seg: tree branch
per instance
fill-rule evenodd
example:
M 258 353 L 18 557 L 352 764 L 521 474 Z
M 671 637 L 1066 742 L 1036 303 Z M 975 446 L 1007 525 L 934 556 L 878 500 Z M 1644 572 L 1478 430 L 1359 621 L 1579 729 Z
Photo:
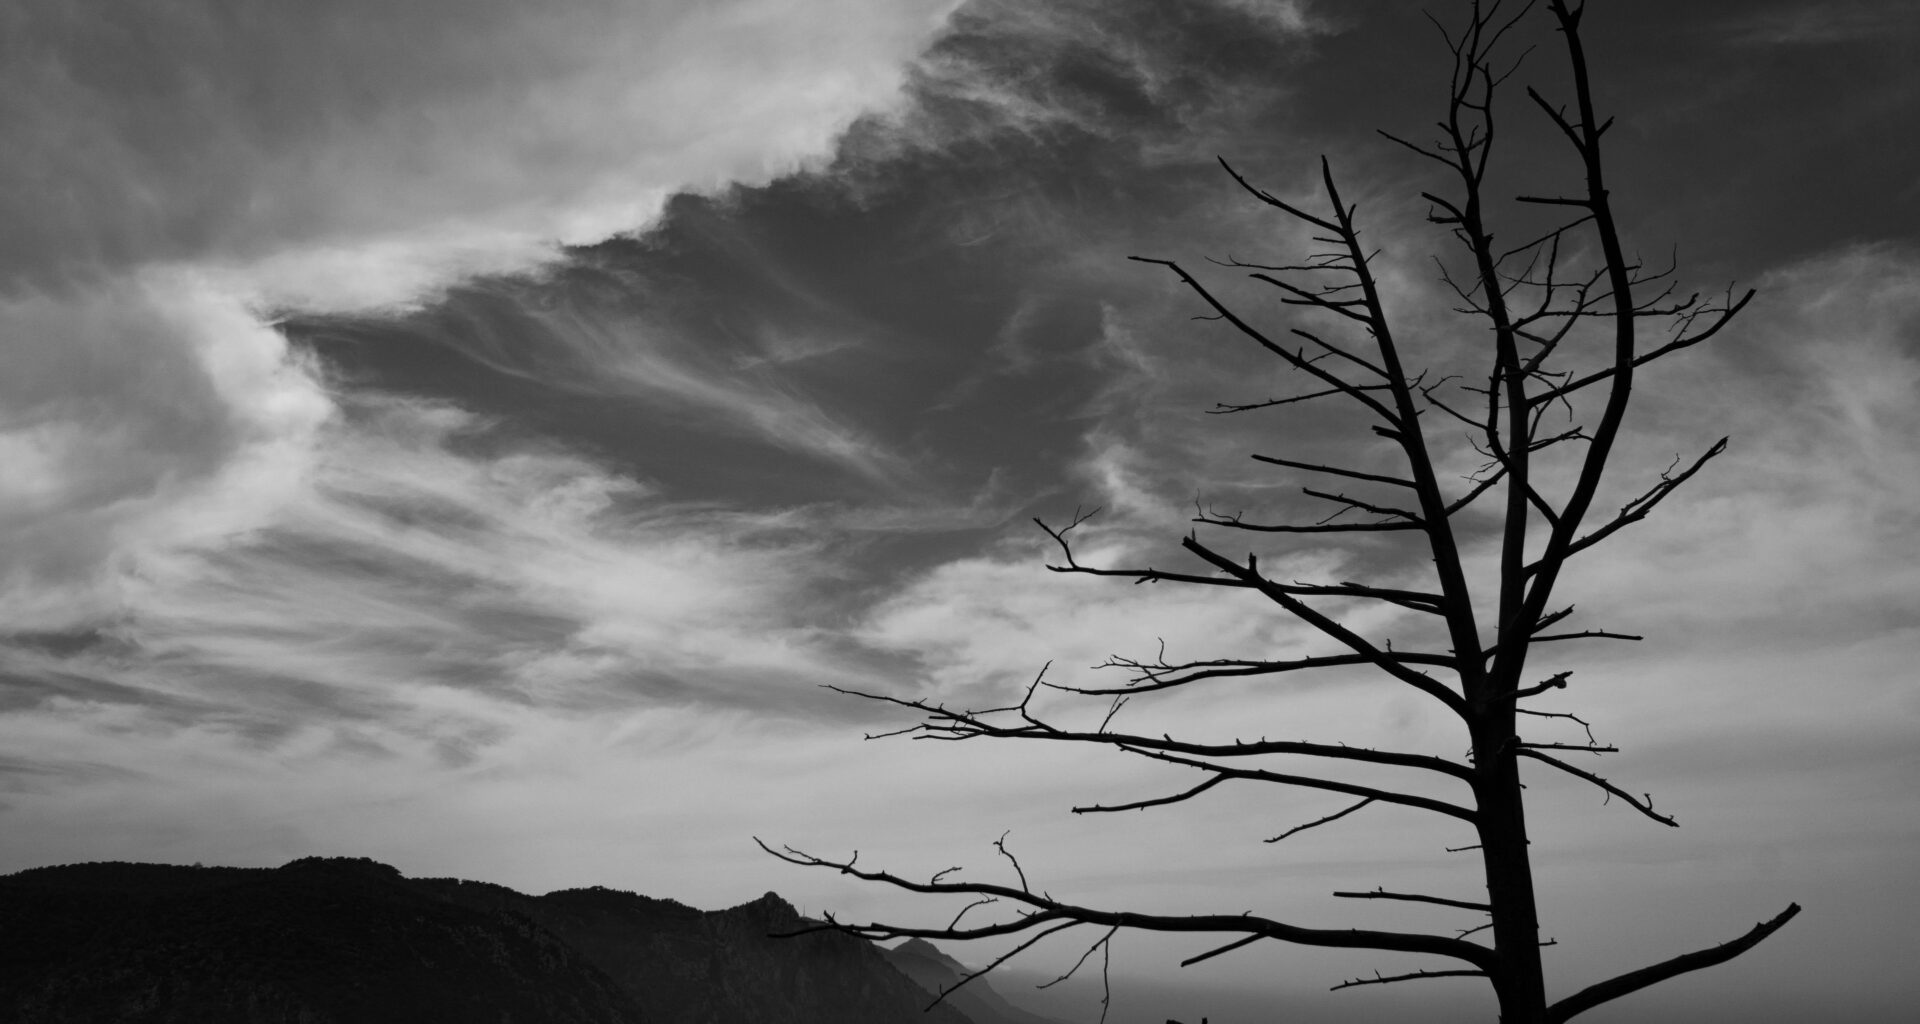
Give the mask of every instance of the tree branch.
M 924 1007 L 922 1012 L 930 1011 L 959 989 L 977 978 L 982 977 L 1045 938 L 1079 925 L 1078 921 L 1067 921 L 1030 937 L 1008 952 L 997 958 L 984 967 L 966 974 L 952 985 L 940 988 L 934 999 Z
M 1300 403 L 1312 400 L 1347 393 L 1347 388 L 1329 388 L 1303 394 L 1251 403 L 1239 404 L 1217 402 L 1213 410 L 1207 410 L 1211 414 L 1228 414 Z M 1387 390 L 1387 384 L 1370 384 L 1368 385 L 1355 385 L 1352 390 L 1367 391 Z
M 1269 524 L 1244 522 L 1237 514 L 1231 517 L 1203 514 L 1193 517 L 1192 522 L 1253 532 L 1296 534 L 1313 534 L 1404 531 L 1424 529 L 1424 524 L 1417 521 L 1399 520 L 1359 523 Z
M 1374 797 L 1368 797 L 1342 810 L 1307 823 L 1290 828 L 1286 832 L 1262 841 L 1269 844 L 1276 843 L 1300 832 L 1337 820 L 1355 812 L 1374 802 Z
M 1216 157 L 1222 167 L 1244 190 L 1266 204 L 1273 206 L 1300 220 L 1328 231 L 1338 231 L 1338 225 L 1307 213 L 1302 209 L 1280 200 L 1266 192 L 1253 186 L 1242 176 L 1222 157 Z
M 1201 544 L 1192 535 L 1182 539 L 1182 546 L 1236 578 L 1247 581 L 1295 616 L 1365 657 L 1388 674 L 1434 697 L 1463 717 L 1468 716 L 1465 702 L 1459 695 L 1425 674 L 1414 671 L 1396 662 L 1389 654 L 1322 613 L 1300 601 L 1280 587 L 1260 576 L 1253 565 L 1243 567 Z
M 1088 805 L 1071 808 L 1072 813 L 1103 813 L 1142 809 L 1185 801 L 1233 777 L 1223 773 L 1214 776 L 1185 791 L 1168 797 L 1154 798 L 1115 805 Z
M 1350 497 L 1342 493 L 1333 493 L 1310 488 L 1302 488 L 1303 493 L 1309 496 L 1336 503 L 1345 507 L 1377 515 L 1394 517 L 1416 525 L 1424 525 L 1417 514 L 1398 508 L 1381 505 Z
M 1131 668 L 1139 673 L 1131 683 L 1120 687 L 1081 687 L 1047 683 L 1049 688 L 1082 695 L 1097 696 L 1129 695 L 1167 689 L 1210 678 L 1226 678 L 1285 673 L 1331 667 L 1365 665 L 1373 663 L 1371 658 L 1357 654 L 1306 657 L 1281 661 L 1260 661 L 1223 659 L 1172 664 L 1166 663 L 1146 664 L 1128 659 L 1113 658 L 1099 667 Z M 1404 664 L 1422 664 L 1452 668 L 1458 661 L 1449 655 L 1394 651 L 1387 654 Z
M 1373 978 L 1358 978 L 1345 981 L 1331 987 L 1329 991 L 1337 991 L 1347 988 L 1376 984 L 1385 984 L 1420 979 L 1450 977 L 1488 977 L 1488 972 L 1480 970 L 1443 970 L 1441 971 L 1421 971 L 1392 976 L 1380 976 L 1377 972 Z
M 1373 411 L 1389 424 L 1401 426 L 1395 414 L 1356 384 L 1350 382 L 1317 365 L 1313 361 L 1278 344 L 1247 322 L 1219 300 L 1175 261 L 1131 255 L 1130 260 L 1169 267 L 1193 291 L 1214 310 L 1218 317 L 1226 320 L 1244 335 L 1295 368 L 1312 375 L 1329 386 L 1344 393 Z
M 1121 744 L 1120 749 L 1146 757 L 1215 773 L 1219 776 L 1337 792 L 1434 812 L 1478 824 L 1478 815 L 1473 810 L 1436 799 L 1321 778 L 1279 773 L 1261 769 L 1245 769 L 1213 764 L 1164 752 Z M 1206 787 L 1200 786 L 1177 798 L 1182 799 Z M 1074 808 L 1075 813 L 1103 808 Z
M 1242 937 L 1224 945 L 1181 961 L 1179 966 L 1186 967 L 1222 955 L 1250 944 L 1264 937 L 1256 934 Z
M 1331 466 L 1301 462 L 1253 453 L 1250 458 L 1261 462 L 1286 467 L 1409 488 L 1413 488 L 1417 486 L 1413 481 L 1386 475 L 1368 473 Z
M 1111 957 L 1111 939 L 1118 930 L 1118 926 L 1112 926 L 1100 938 L 1090 945 L 1067 971 L 1049 981 L 1035 987 L 1042 989 L 1048 988 L 1068 980 L 1081 968 L 1096 949 L 1103 951 L 1103 962 L 1102 971 L 1103 993 L 1101 1001 L 1102 1010 L 1098 1024 L 1104 1024 L 1111 1006 L 1110 961 Z
M 1750 288 L 1737 302 L 1723 310 L 1712 325 L 1696 335 L 1684 335 L 1664 345 L 1633 358 L 1630 365 L 1637 367 L 1678 350 L 1703 342 L 1715 335 L 1743 309 L 1756 293 Z M 1564 385 L 1530 396 L 1531 404 L 1543 404 L 1560 399 L 1576 391 L 1614 376 L 1620 371 L 1617 366 L 1595 371 Z
M 1650 798 L 1637 798 L 1600 776 L 1568 764 L 1535 748 L 1517 744 L 1513 750 L 1516 754 L 1544 762 L 1591 783 L 1613 796 L 1617 796 L 1647 817 L 1671 827 L 1678 827 L 1677 819 L 1661 814 L 1653 809 Z
M 1611 520 L 1587 534 L 1569 542 L 1559 551 L 1551 552 L 1539 561 L 1529 565 L 1526 571 L 1530 574 L 1537 572 L 1550 559 L 1564 560 L 1599 543 L 1626 526 L 1644 519 L 1661 501 L 1698 472 L 1706 463 L 1726 450 L 1728 438 L 1723 437 L 1711 446 L 1683 471 L 1676 475 L 1669 470 L 1661 474 L 1660 480 L 1655 486 L 1623 505 L 1617 515 Z
M 1136 583 L 1172 582 L 1193 585 L 1238 588 L 1253 588 L 1255 584 L 1229 576 L 1205 576 L 1173 572 L 1151 568 L 1105 569 L 1082 565 L 1077 562 L 1067 535 L 1098 513 L 1097 508 L 1090 512 L 1078 512 L 1067 526 L 1056 529 L 1036 516 L 1033 521 L 1057 543 L 1066 559 L 1066 565 L 1047 565 L 1048 571 L 1132 579 Z M 1325 596 L 1375 599 L 1434 614 L 1443 600 L 1441 595 L 1417 591 L 1383 588 L 1348 582 L 1332 585 L 1291 583 L 1285 584 L 1268 581 L 1269 585 L 1280 588 L 1298 596 Z
M 1362 899 L 1376 899 L 1428 903 L 1482 912 L 1491 912 L 1492 908 L 1489 904 L 1477 902 L 1464 901 L 1418 894 L 1409 894 L 1390 892 L 1377 888 L 1376 890 L 1359 892 L 1336 891 L 1332 895 L 1339 898 Z
M 1505 695 L 1506 699 L 1516 700 L 1541 693 L 1551 689 L 1567 687 L 1572 671 L 1568 670 L 1557 674 L 1535 685 L 1521 689 L 1515 690 Z
M 1305 945 L 1341 948 L 1361 948 L 1444 956 L 1489 969 L 1497 962 L 1493 950 L 1459 939 L 1424 934 L 1354 929 L 1323 929 L 1298 926 L 1249 914 L 1162 915 L 1090 908 L 992 883 L 960 882 L 917 882 L 890 873 L 857 868 L 851 859 L 839 862 L 787 847 L 776 850 L 756 837 L 753 841 L 768 854 L 794 865 L 829 869 L 861 880 L 878 882 L 916 893 L 991 896 L 1029 908 L 1031 912 L 1014 920 L 960 929 L 911 927 L 882 924 L 846 924 L 833 919 L 804 931 L 834 930 L 870 939 L 919 938 L 959 940 L 1017 934 L 1036 927 L 1062 922 L 1081 923 L 1168 933 L 1220 933 L 1249 935 Z
M 1711 948 L 1682 955 L 1593 985 L 1548 1007 L 1547 1020 L 1552 1024 L 1561 1024 L 1581 1012 L 1681 974 L 1724 963 L 1754 947 L 1778 930 L 1801 911 L 1798 903 L 1790 903 L 1787 908 L 1770 920 L 1758 923 L 1747 933 L 1733 940 Z
M 1627 634 L 1602 630 L 1586 630 L 1572 633 L 1538 635 L 1528 638 L 1528 643 L 1539 643 L 1592 638 L 1614 639 L 1632 641 L 1640 641 L 1644 639 L 1642 635 Z
M 926 715 L 929 720 L 910 727 L 869 737 L 874 738 L 915 732 L 941 739 L 960 740 L 981 737 L 1096 743 L 1153 756 L 1161 754 L 1216 758 L 1291 754 L 1427 770 L 1470 782 L 1475 777 L 1471 768 L 1440 757 L 1335 744 L 1266 740 L 1212 744 L 1103 731 L 1088 732 L 1059 729 L 1028 713 L 1024 700 L 1020 705 L 983 712 L 950 708 L 916 699 L 906 699 L 827 685 L 823 687 L 833 692 L 911 709 Z M 985 715 L 1017 710 L 1022 724 L 1003 726 L 986 720 Z M 1199 762 L 1181 760 L 1182 764 L 1214 770 L 1229 771 Z

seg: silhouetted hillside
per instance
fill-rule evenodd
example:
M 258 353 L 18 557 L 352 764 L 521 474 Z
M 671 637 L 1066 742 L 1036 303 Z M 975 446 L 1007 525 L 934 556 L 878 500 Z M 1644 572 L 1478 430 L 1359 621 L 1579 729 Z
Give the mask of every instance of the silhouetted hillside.
M 277 869 L 184 868 L 131 864 L 91 864 L 26 871 L 0 880 L 0 1020 L 84 1024 L 106 1021 L 344 1024 L 438 1020 L 623 1024 L 643 1020 L 626 994 L 597 968 L 556 937 L 516 914 L 465 907 L 421 890 L 391 868 L 371 861 L 305 859 Z
M 982 1024 L 1062 1024 L 1057 1020 L 1031 1013 L 1011 1004 L 989 985 L 986 978 L 979 978 L 954 989 L 969 974 L 968 969 L 925 940 L 914 938 L 885 951 L 887 960 L 931 994 L 952 990 L 947 1001 L 969 1018 Z
M 484 882 L 405 878 L 396 869 L 370 860 L 305 858 L 273 870 L 106 863 L 35 869 L 0 878 L 0 1020 L 57 1024 L 98 1022 L 370 1024 L 425 1021 L 524 1024 L 1047 1024 L 1004 1003 L 980 981 L 964 1003 L 921 1012 L 931 998 L 922 985 L 958 970 L 927 943 L 891 952 L 837 932 L 775 939 L 806 924 L 794 908 L 772 893 L 734 908 L 706 913 L 678 903 L 600 888 L 566 890 L 535 897 Z
M 807 924 L 792 906 L 773 893 L 731 909 L 705 913 L 671 901 L 600 888 L 564 890 L 533 898 L 497 886 L 426 879 L 420 884 L 468 906 L 499 906 L 523 914 L 572 945 L 608 973 L 638 1004 L 645 1020 L 686 1024 L 807 1024 L 830 1021 L 851 1024 L 967 1024 L 967 1018 L 946 1006 L 921 1014 L 929 998 L 868 942 L 837 933 L 818 933 L 783 939 L 769 936 L 798 930 Z

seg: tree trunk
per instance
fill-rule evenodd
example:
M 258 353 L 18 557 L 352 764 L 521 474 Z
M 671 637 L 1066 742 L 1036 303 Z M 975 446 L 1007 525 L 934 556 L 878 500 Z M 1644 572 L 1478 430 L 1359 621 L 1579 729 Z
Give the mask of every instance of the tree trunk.
M 1539 930 L 1523 802 L 1516 757 L 1511 745 L 1514 738 L 1512 710 L 1503 713 L 1489 713 L 1474 731 L 1476 760 L 1483 773 L 1477 784 L 1480 838 L 1496 950 L 1501 961 L 1499 974 L 1493 980 L 1499 1002 L 1501 1024 L 1545 1024 L 1546 1002 L 1539 944 Z

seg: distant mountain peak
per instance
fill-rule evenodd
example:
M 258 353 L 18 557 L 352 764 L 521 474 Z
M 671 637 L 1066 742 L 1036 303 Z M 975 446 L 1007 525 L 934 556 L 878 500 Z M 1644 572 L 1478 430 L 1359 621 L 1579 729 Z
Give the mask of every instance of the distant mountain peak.
M 768 891 L 759 898 L 729 909 L 722 913 L 744 913 L 777 921 L 798 921 L 802 919 L 796 907 L 773 891 Z
M 914 937 L 892 948 L 891 953 L 898 957 L 920 958 L 934 962 L 960 975 L 967 973 L 968 969 L 962 964 L 925 939 Z

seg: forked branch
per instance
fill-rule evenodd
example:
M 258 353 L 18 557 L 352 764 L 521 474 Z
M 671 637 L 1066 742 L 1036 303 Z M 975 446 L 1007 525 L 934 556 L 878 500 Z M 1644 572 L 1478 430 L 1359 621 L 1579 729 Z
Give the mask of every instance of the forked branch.
M 1372 658 L 1351 653 L 1273 660 L 1217 659 L 1179 663 L 1157 662 L 1149 663 L 1115 656 L 1098 667 L 1128 669 L 1137 673 L 1126 685 L 1117 687 L 1086 687 L 1047 683 L 1048 688 L 1089 696 L 1126 696 L 1173 688 L 1208 679 L 1283 674 L 1327 668 L 1372 664 Z M 1459 662 L 1451 655 L 1420 652 L 1387 651 L 1396 660 L 1409 665 L 1428 665 L 1445 668 L 1456 668 Z
M 1594 546 L 1626 526 L 1643 520 L 1660 502 L 1697 473 L 1711 460 L 1726 450 L 1728 438 L 1723 437 L 1712 445 L 1684 470 L 1675 473 L 1669 468 L 1654 486 L 1622 506 L 1614 518 L 1527 567 L 1528 574 L 1535 573 L 1550 560 L 1563 560 Z
M 1053 572 L 1122 578 L 1149 584 L 1165 582 L 1232 588 L 1248 588 L 1256 585 L 1244 580 L 1222 575 L 1201 575 L 1166 571 L 1150 567 L 1109 569 L 1083 565 L 1076 560 L 1069 535 L 1099 512 L 1099 508 L 1086 512 L 1077 511 L 1069 525 L 1055 528 L 1036 516 L 1033 520 L 1061 549 L 1066 564 L 1046 566 Z M 1307 597 L 1346 597 L 1376 600 L 1431 614 L 1439 614 L 1444 600 L 1442 595 L 1420 591 L 1379 587 L 1351 582 L 1334 584 L 1281 583 L 1269 580 L 1267 585 L 1282 589 L 1293 595 Z
M 1234 578 L 1256 587 L 1264 594 L 1296 617 L 1343 644 L 1388 674 L 1434 697 L 1463 717 L 1467 717 L 1467 707 L 1462 697 L 1435 679 L 1397 662 L 1390 654 L 1331 618 L 1287 593 L 1285 588 L 1261 576 L 1254 564 L 1242 566 L 1199 543 L 1193 536 L 1182 539 L 1182 546 Z
M 1128 257 L 1135 261 L 1168 267 L 1197 295 L 1213 309 L 1218 318 L 1226 320 L 1244 335 L 1294 368 L 1310 375 L 1368 408 L 1397 430 L 1404 427 L 1393 412 L 1369 393 L 1372 389 L 1349 381 L 1320 366 L 1313 360 L 1274 341 L 1223 303 L 1187 271 L 1175 261 L 1145 257 Z
M 1216 933 L 1267 938 L 1303 945 L 1342 948 L 1358 948 L 1436 955 L 1463 961 L 1482 969 L 1494 969 L 1497 961 L 1493 950 L 1464 940 L 1427 934 L 1357 929 L 1327 929 L 1304 927 L 1249 914 L 1162 915 L 1088 907 L 995 883 L 952 881 L 919 882 L 887 872 L 858 868 L 851 858 L 842 862 L 787 847 L 775 849 L 756 837 L 754 841 L 768 854 L 795 865 L 821 868 L 915 893 L 998 897 L 1001 902 L 1024 907 L 1023 914 L 1013 919 L 967 927 L 912 927 L 877 923 L 852 925 L 832 919 L 792 933 L 833 930 L 872 940 L 913 937 L 958 940 L 1019 934 L 1059 925 L 1088 924 L 1167 933 Z
M 827 685 L 834 692 L 911 709 L 926 717 L 918 724 L 869 736 L 873 738 L 901 735 L 955 741 L 981 737 L 1100 744 L 1150 756 L 1197 758 L 1237 758 L 1274 755 L 1298 755 L 1424 770 L 1471 782 L 1473 769 L 1456 762 L 1431 755 L 1302 741 L 1269 740 L 1204 743 L 1100 730 L 1092 731 L 1061 729 L 1033 715 L 1026 700 L 1012 707 L 975 711 Z M 987 716 L 1013 712 L 1019 717 L 1004 725 Z M 1176 763 L 1225 771 L 1195 760 L 1182 760 Z
M 1149 806 L 1186 799 L 1227 778 L 1266 782 L 1302 788 L 1337 792 L 1438 813 L 1472 823 L 1478 823 L 1478 815 L 1471 809 L 1437 799 L 1334 780 L 1255 769 L 1224 766 L 1160 751 L 1122 745 L 1121 749 L 1150 758 L 1215 773 L 1216 778 L 1172 798 L 1148 801 Z M 1074 809 L 1075 813 L 1128 809 L 1132 808 L 1092 806 Z
M 1678 350 L 1704 342 L 1718 333 L 1746 306 L 1756 293 L 1750 289 L 1737 301 L 1722 309 L 1715 311 L 1715 320 L 1704 329 L 1692 334 L 1684 334 L 1665 344 L 1633 358 L 1630 365 L 1635 368 Z M 1530 399 L 1531 404 L 1540 405 L 1556 401 L 1590 385 L 1612 378 L 1621 371 L 1615 366 L 1595 371 L 1570 381 L 1563 385 L 1536 393 Z

